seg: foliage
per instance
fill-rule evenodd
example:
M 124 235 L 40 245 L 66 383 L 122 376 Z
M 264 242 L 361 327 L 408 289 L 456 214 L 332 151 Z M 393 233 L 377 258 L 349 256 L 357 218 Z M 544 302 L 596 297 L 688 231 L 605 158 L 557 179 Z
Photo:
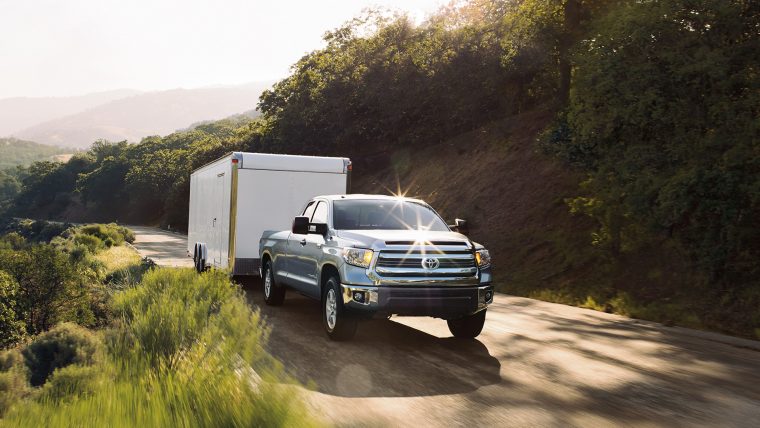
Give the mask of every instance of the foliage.
M 23 358 L 17 349 L 12 349 L 7 351 L 0 351 L 0 418 L 2 418 L 15 403 L 30 395 L 31 389 L 27 379 L 28 377 L 28 371 L 23 362 Z
M 92 365 L 71 364 L 57 368 L 55 370 L 44 384 L 38 400 L 45 402 L 55 403 L 74 400 L 80 398 L 85 398 L 96 393 L 103 387 L 103 383 L 108 381 L 102 365 Z
M 45 145 L 13 138 L 0 138 L 0 171 L 6 170 L 18 166 L 28 165 L 36 161 L 48 159 L 56 155 L 65 153 L 63 148 Z
M 585 195 L 570 202 L 573 209 L 593 216 L 602 224 L 597 241 L 617 253 L 638 247 L 652 236 L 664 236 L 675 240 L 698 268 L 707 273 L 712 286 L 707 292 L 723 314 L 749 314 L 760 305 L 757 294 L 748 292 L 748 287 L 760 287 L 757 279 L 760 272 L 760 233 L 756 219 L 760 217 L 760 90 L 760 52 L 757 48 L 760 8 L 753 2 L 712 0 L 683 0 L 673 1 L 634 2 L 618 8 L 595 24 L 594 32 L 577 51 L 578 66 L 564 136 L 559 139 L 561 152 L 590 172 L 584 187 Z M 720 323 L 742 331 L 749 331 L 760 319 L 730 315 Z
M 146 362 L 150 367 L 172 369 L 180 365 L 185 357 L 194 353 L 199 343 L 223 353 L 235 353 L 252 364 L 254 356 L 261 353 L 261 348 L 266 332 L 256 327 L 260 321 L 257 313 L 251 313 L 237 288 L 231 283 L 224 272 L 216 271 L 200 276 L 188 270 L 156 270 L 145 275 L 139 287 L 128 289 L 116 296 L 114 305 L 127 326 L 122 342 L 133 344 L 138 355 L 150 357 Z M 222 348 L 221 337 L 228 339 L 226 345 L 234 348 Z
M 55 370 L 72 364 L 89 365 L 95 362 L 102 346 L 97 337 L 86 329 L 75 324 L 69 323 L 63 323 L 37 336 L 22 351 L 26 364 L 30 372 L 30 382 L 32 386 L 42 385 Z
M 58 223 L 19 221 L 9 225 L 9 230 L 17 230 L 29 237 L 31 243 L 16 231 L 0 236 L 0 262 L 7 274 L 0 271 L 0 283 L 3 296 L 2 305 L 2 347 L 16 343 L 24 333 L 39 334 L 60 322 L 70 321 L 89 326 L 105 326 L 111 318 L 108 302 L 111 290 L 104 283 L 113 283 L 116 276 L 139 277 L 144 270 L 138 257 L 132 250 L 119 246 L 108 248 L 99 237 L 103 237 L 115 245 L 134 240 L 134 233 L 125 227 L 113 224 L 103 225 L 95 224 L 72 227 L 67 227 Z M 48 238 L 52 243 L 43 243 Z M 50 239 L 53 232 L 58 234 Z
M 148 273 L 141 284 L 117 294 L 116 307 L 122 318 L 109 337 L 106 357 L 90 366 L 72 365 L 56 370 L 35 398 L 21 401 L 6 415 L 6 421 L 15 426 L 36 426 L 44 419 L 46 426 L 110 425 L 120 426 L 313 426 L 292 386 L 272 382 L 288 382 L 262 348 L 266 333 L 257 313 L 252 312 L 240 292 L 222 272 L 211 272 L 200 276 L 189 270 L 164 270 Z M 166 343 L 158 342 L 157 338 L 165 339 Z
M 19 286 L 15 279 L 5 272 L 0 269 L 0 349 L 4 349 L 16 344 L 24 337 L 26 331 L 23 314 L 19 307 Z
M 66 255 L 49 244 L 36 244 L 20 250 L 0 250 L 0 263 L 19 285 L 18 302 L 18 311 L 26 316 L 26 329 L 29 334 L 35 334 L 45 331 L 59 322 L 74 321 L 86 323 L 92 316 L 87 306 L 87 296 L 84 281 Z
M 8 234 L 15 234 L 27 241 L 40 243 L 41 242 L 49 242 L 55 237 L 60 235 L 72 226 L 71 224 L 58 222 L 38 221 L 27 219 L 18 219 L 7 222 L 4 228 L 6 234 L 4 239 L 11 239 Z

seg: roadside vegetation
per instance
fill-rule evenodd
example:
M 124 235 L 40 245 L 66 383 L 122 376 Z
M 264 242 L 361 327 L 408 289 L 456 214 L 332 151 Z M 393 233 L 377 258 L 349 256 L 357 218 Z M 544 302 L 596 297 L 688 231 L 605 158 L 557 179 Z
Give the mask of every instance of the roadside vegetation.
M 20 185 L 5 202 L 6 215 L 85 220 L 161 223 L 180 230 L 186 227 L 189 173 L 194 169 L 232 150 L 349 156 L 354 160 L 354 191 L 408 190 L 440 207 L 446 218 L 466 214 L 472 222 L 472 238 L 493 249 L 497 282 L 503 291 L 681 325 L 711 329 L 749 337 L 760 337 L 760 192 L 759 48 L 760 3 L 743 0 L 519 0 L 470 0 L 450 4 L 419 25 L 405 15 L 372 10 L 325 34 L 326 46 L 299 59 L 289 75 L 260 98 L 258 119 L 239 118 L 209 123 L 161 138 L 148 136 L 138 144 L 98 142 L 66 163 L 38 162 L 25 169 Z
M 21 221 L 9 225 L 10 232 L 0 236 L 0 297 L 0 374 L 0 425 L 37 427 L 42 420 L 46 426 L 307 426 L 311 423 L 293 386 L 276 361 L 263 350 L 269 332 L 256 312 L 252 311 L 239 290 L 223 272 L 210 272 L 200 275 L 189 269 L 157 269 L 125 245 L 133 239 L 132 231 L 114 224 L 93 224 L 71 227 L 55 223 Z M 63 229 L 55 236 L 46 235 L 51 228 Z
M 58 147 L 21 140 L 14 138 L 0 138 L 0 171 L 11 169 L 20 166 L 26 166 L 36 161 L 45 160 L 49 160 L 56 155 L 60 155 L 66 153 L 66 149 Z

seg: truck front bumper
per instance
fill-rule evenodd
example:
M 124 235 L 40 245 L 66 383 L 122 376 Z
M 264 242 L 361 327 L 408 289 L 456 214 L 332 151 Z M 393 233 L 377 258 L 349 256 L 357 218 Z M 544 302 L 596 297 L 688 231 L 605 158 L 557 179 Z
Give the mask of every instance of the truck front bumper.
M 342 284 L 344 305 L 351 310 L 367 313 L 374 313 L 413 316 L 429 316 L 447 319 L 457 318 L 475 313 L 487 308 L 493 301 L 494 292 L 492 285 L 461 286 L 366 286 Z

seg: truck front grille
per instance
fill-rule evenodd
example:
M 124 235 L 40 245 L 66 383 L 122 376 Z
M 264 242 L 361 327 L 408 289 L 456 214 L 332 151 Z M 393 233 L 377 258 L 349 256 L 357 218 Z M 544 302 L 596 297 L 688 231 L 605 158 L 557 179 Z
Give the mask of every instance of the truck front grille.
M 448 277 L 455 278 L 473 277 L 477 275 L 477 268 L 474 255 L 465 243 L 447 242 L 440 246 L 432 244 L 428 246 L 410 245 L 403 245 L 404 248 L 383 250 L 379 253 L 375 268 L 377 274 L 383 277 L 399 277 L 444 278 Z M 403 246 L 395 242 L 393 244 Z

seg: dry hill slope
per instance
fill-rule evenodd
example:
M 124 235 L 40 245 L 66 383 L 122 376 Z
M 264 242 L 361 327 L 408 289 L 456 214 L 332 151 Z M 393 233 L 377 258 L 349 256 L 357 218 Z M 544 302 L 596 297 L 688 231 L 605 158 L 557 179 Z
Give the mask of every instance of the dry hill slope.
M 591 224 L 587 219 L 570 214 L 564 199 L 576 193 L 581 177 L 539 152 L 536 146 L 536 136 L 552 117 L 551 112 L 533 112 L 493 123 L 445 142 L 418 150 L 407 150 L 384 156 L 381 162 L 385 167 L 377 170 L 360 159 L 355 168 L 353 191 L 369 193 L 395 191 L 399 188 L 410 196 L 417 196 L 429 202 L 451 223 L 455 217 L 466 218 L 470 226 L 470 236 L 490 249 L 496 263 L 499 280 L 528 281 L 557 275 L 568 268 L 563 257 L 567 240 L 583 241 L 588 235 Z M 526 272 L 526 265 L 542 272 Z M 370 163 L 377 165 L 377 159 Z
M 74 114 L 42 123 L 16 133 L 17 137 L 48 144 L 79 148 L 86 148 L 99 139 L 114 141 L 126 140 L 136 142 L 145 136 L 156 135 L 165 135 L 199 121 L 220 119 L 236 114 L 255 109 L 259 95 L 270 83 L 260 83 L 230 87 L 222 87 L 191 89 L 178 89 L 146 93 L 117 100 Z
M 48 121 L 68 115 L 74 114 L 93 107 L 119 99 L 139 94 L 140 91 L 124 89 L 69 97 L 19 97 L 0 99 L 0 136 L 8 136 L 40 123 Z
M 698 326 L 691 313 L 682 307 L 667 306 L 673 290 L 689 281 L 691 275 L 684 262 L 675 252 L 657 245 L 613 258 L 606 252 L 590 244 L 596 225 L 587 216 L 571 214 L 565 200 L 578 195 L 582 175 L 541 152 L 536 138 L 554 117 L 551 111 L 534 111 L 495 122 L 439 144 L 355 159 L 353 193 L 388 193 L 399 188 L 430 203 L 451 223 L 455 217 L 466 218 L 470 224 L 470 237 L 490 249 L 494 260 L 497 287 L 502 291 L 662 321 L 675 320 L 684 325 Z M 648 301 L 650 306 L 637 306 L 625 298 L 634 294 L 637 302 Z

